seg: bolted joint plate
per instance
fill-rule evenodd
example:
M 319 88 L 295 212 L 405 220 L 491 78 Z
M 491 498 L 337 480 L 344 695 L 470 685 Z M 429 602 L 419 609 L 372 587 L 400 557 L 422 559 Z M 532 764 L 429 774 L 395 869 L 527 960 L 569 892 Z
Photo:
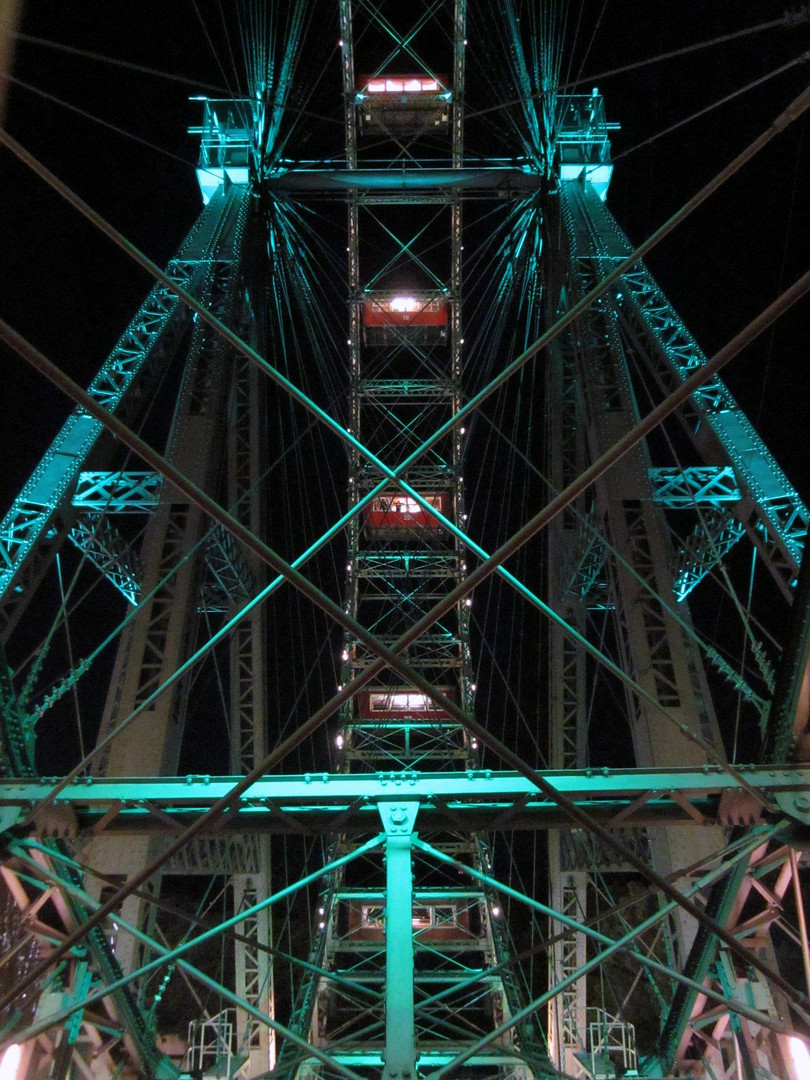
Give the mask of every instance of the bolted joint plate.
M 386 835 L 409 835 L 413 833 L 420 802 L 413 800 L 398 799 L 396 800 L 379 800 L 377 805 Z
M 810 826 L 810 790 L 805 789 L 796 791 L 783 791 L 774 793 L 775 800 L 781 811 L 797 821 Z

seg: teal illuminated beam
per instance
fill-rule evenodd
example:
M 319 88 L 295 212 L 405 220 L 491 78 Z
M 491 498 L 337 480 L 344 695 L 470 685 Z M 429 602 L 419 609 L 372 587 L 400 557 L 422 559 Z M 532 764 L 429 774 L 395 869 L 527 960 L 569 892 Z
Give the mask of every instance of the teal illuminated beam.
M 462 722 L 470 733 L 533 781 L 545 793 L 556 799 L 572 818 L 599 836 L 668 895 L 679 900 L 685 910 L 782 989 L 794 1003 L 805 1000 L 787 982 L 739 945 L 735 938 L 693 904 L 681 898 L 679 892 L 609 832 L 590 819 L 569 800 L 550 790 L 518 757 L 398 657 L 397 650 L 424 632 L 423 618 L 390 651 L 371 639 L 371 647 L 381 658 L 353 680 L 260 765 L 261 772 L 269 760 L 275 760 L 304 737 L 388 664 Z M 508 557 L 619 457 L 644 436 L 706 380 L 710 378 L 755 334 L 764 328 L 810 287 L 810 271 L 757 318 L 753 323 L 616 444 L 488 560 L 475 569 L 448 597 L 450 607 Z M 0 336 L 94 415 L 98 414 L 124 442 L 212 516 L 226 526 L 262 558 L 296 584 L 302 592 L 365 642 L 370 636 L 348 616 L 216 504 L 182 476 L 116 418 L 108 414 L 83 391 L 7 326 L 0 322 Z M 121 889 L 81 929 L 68 937 L 57 949 L 51 960 L 63 954 L 109 911 L 153 874 L 158 867 L 204 826 L 201 820 L 170 844 L 162 855 Z M 24 980 L 28 985 L 48 965 L 44 963 L 34 968 Z M 445 605 L 442 601 L 425 618 L 439 618 Z M 254 778 L 253 772 L 244 778 L 245 789 Z M 220 813 L 226 808 L 220 804 L 211 810 Z M 746 780 L 737 773 L 743 788 Z
M 292 1041 L 306 1052 L 338 1070 L 350 1080 L 363 1080 L 354 1071 L 338 1062 L 247 1002 L 182 959 L 185 953 L 278 902 L 293 892 L 316 881 L 331 868 L 336 868 L 365 855 L 383 842 L 383 836 L 377 836 L 324 868 L 304 877 L 250 908 L 243 910 L 212 929 L 184 942 L 172 951 L 124 920 L 116 913 L 115 920 L 120 929 L 131 934 L 158 955 L 155 959 L 75 1003 L 48 1015 L 46 1019 L 36 1022 L 23 1033 L 18 1032 L 7 1041 L 23 1042 L 62 1022 L 79 1009 L 84 1009 L 144 975 L 171 963 L 175 963 L 193 977 Z M 26 845 L 16 843 L 11 846 L 13 854 L 34 865 L 38 874 L 51 878 L 53 882 L 79 898 L 84 905 L 95 908 L 93 919 L 98 915 L 100 908 L 84 891 L 75 886 L 69 885 L 34 861 L 26 851 Z M 8 1044 L 0 1043 L 0 1050 Z
M 369 820 L 376 820 L 376 804 L 389 800 L 395 786 L 423 804 L 421 814 L 434 827 L 454 815 L 482 822 L 487 829 L 497 826 L 498 817 L 509 812 L 509 828 L 546 828 L 566 824 L 554 800 L 538 796 L 536 785 L 517 771 L 479 769 L 461 773 L 404 771 L 388 774 L 264 775 L 234 799 L 230 821 L 217 827 L 223 831 L 287 832 L 293 826 L 318 832 L 335 828 L 369 830 Z M 548 786 L 610 825 L 639 825 L 664 820 L 700 826 L 708 819 L 736 825 L 742 821 L 724 809 L 723 799 L 739 791 L 739 782 L 719 765 L 692 770 L 614 769 L 538 772 Z M 92 783 L 73 783 L 59 794 L 56 805 L 82 829 L 100 831 L 99 822 L 107 818 L 106 831 L 160 832 L 173 830 L 168 819 L 191 820 L 234 792 L 242 777 L 191 775 L 184 777 L 92 777 Z M 810 769 L 800 765 L 746 767 L 745 782 L 759 793 L 769 812 L 785 814 L 804 825 L 810 825 L 810 814 L 801 805 L 810 787 Z M 4 831 L 13 832 L 48 808 L 58 787 L 46 779 L 0 779 L 0 811 Z
M 378 806 L 386 834 L 385 850 L 386 866 L 385 925 L 386 971 L 385 994 L 385 1063 L 382 1080 L 406 1079 L 415 1075 L 417 1053 L 414 1014 L 413 876 L 411 863 L 415 821 L 419 805 L 416 801 L 399 799 L 395 801 L 381 801 Z
M 719 927 L 717 927 L 713 920 L 707 920 L 712 922 L 712 928 L 715 933 L 719 933 L 722 936 L 724 936 L 724 940 L 729 939 L 730 943 L 733 948 L 737 947 L 737 943 L 736 943 Z M 392 661 L 390 661 L 387 659 L 382 662 L 391 662 L 397 671 L 404 673 L 408 670 L 406 665 L 401 662 L 394 657 Z M 18 338 L 17 340 L 13 332 L 11 332 L 10 328 L 6 327 L 3 334 L 11 335 L 10 340 L 16 342 L 17 348 L 19 344 Z M 323 607 L 324 599 L 320 594 L 314 598 L 316 603 L 320 603 Z M 483 741 L 487 744 L 491 744 L 498 741 L 493 741 L 489 738 L 488 738 L 486 733 L 484 733 Z M 489 572 L 497 566 L 497 561 L 495 564 L 491 564 L 485 567 L 485 572 Z M 333 708 L 337 706 L 341 700 L 346 700 L 339 697 L 337 699 L 333 699 L 334 705 L 333 703 Z M 695 916 L 701 921 L 705 922 L 705 916 L 702 915 L 702 912 Z M 788 988 L 786 992 L 790 996 L 795 999 L 795 994 L 792 990 Z M 651 873 L 648 867 L 644 867 L 643 871 L 648 877 Z M 616 843 L 615 839 L 609 840 L 611 847 L 616 847 Z M 793 294 L 791 299 L 795 299 L 797 294 L 793 291 L 788 291 L 788 294 Z M 73 392 L 77 392 L 81 395 L 81 392 L 78 387 L 73 387 Z M 343 623 L 342 612 L 340 612 L 340 615 L 337 620 Z M 775 981 L 778 976 L 774 976 L 772 973 L 768 973 L 771 978 Z M 810 103 L 810 93 L 804 96 L 807 98 L 807 103 L 804 104 Z M 632 853 L 628 852 L 625 852 L 625 855 L 630 856 L 632 862 L 633 860 Z M 501 747 L 500 753 L 507 752 L 507 748 Z M 769 309 L 768 315 L 772 318 L 773 314 L 773 310 Z M 357 688 L 357 679 L 351 689 L 354 690 Z M 538 527 L 537 528 L 541 527 L 541 524 L 537 524 L 537 518 L 534 524 Z M 603 468 L 607 468 L 607 464 L 604 462 L 602 462 Z M 149 869 L 148 867 L 145 873 L 149 877 Z M 759 141 L 759 144 L 766 136 L 762 136 Z M 0 136 L 3 140 L 9 137 L 4 136 Z M 118 895 L 115 900 L 119 900 L 122 898 Z M 715 359 L 716 362 L 719 359 L 720 353 Z M 728 354 L 724 358 L 724 363 L 728 358 Z M 472 731 L 472 727 L 468 720 L 468 725 Z M 416 685 L 421 686 L 421 679 Z M 693 905 L 687 905 L 683 905 L 688 907 L 686 908 L 693 907 Z M 447 705 L 450 706 L 454 704 L 448 702 Z M 758 966 L 758 961 L 755 961 L 755 966 Z M 500 558 L 505 557 L 502 552 Z M 742 159 L 745 159 L 745 154 L 743 154 Z M 677 392 L 672 396 L 677 397 Z M 741 159 L 737 159 L 737 162 L 741 162 Z M 181 485 L 181 487 L 187 487 L 187 485 Z M 706 365 L 707 368 L 711 366 L 711 361 L 710 365 Z M 376 651 L 380 652 L 379 646 Z M 133 888 L 137 888 L 137 885 L 134 885 Z M 306 728 L 309 725 L 302 726 Z M 64 944 L 61 948 L 65 948 Z M 289 572 L 288 567 L 286 572 Z M 619 270 L 621 273 L 621 266 Z M 798 283 L 803 285 L 805 283 Z M 699 376 L 702 373 L 698 373 Z M 684 386 L 687 386 L 686 382 Z M 208 512 L 212 512 L 209 509 Z M 383 650 L 387 652 L 389 650 Z M 507 758 L 508 761 L 511 758 Z M 593 828 L 593 822 L 591 826 Z M 694 203 L 694 200 L 691 201 Z M 520 763 L 523 765 L 523 762 Z M 666 891 L 666 888 L 663 889 Z M 140 883 L 139 881 L 136 883 Z M 309 590 L 306 591 L 309 592 Z M 433 696 L 433 694 L 430 695 Z M 660 234 L 660 229 L 659 232 Z M 576 309 L 571 309 L 574 310 Z M 538 515 L 541 516 L 543 515 Z M 585 826 L 588 827 L 590 826 Z
M 393 472 L 375 460 L 356 439 L 285 377 L 271 366 L 192 296 L 174 283 L 153 263 L 4 131 L 0 133 L 0 142 L 4 143 L 22 160 L 151 274 L 177 294 L 236 349 L 258 366 L 309 411 L 325 422 L 341 439 L 382 469 L 387 478 L 398 478 L 431 446 L 446 435 L 582 313 L 645 254 L 788 124 L 797 118 L 810 104 L 810 89 L 788 106 L 769 129 L 753 142 L 649 238 L 609 273 L 553 326 L 462 407 Z M 382 481 L 354 506 L 349 518 L 384 489 L 386 481 Z M 422 504 L 421 496 L 400 481 L 400 486 Z M 337 531 L 337 526 L 322 538 L 323 543 Z M 614 673 L 626 682 L 628 677 L 618 669 Z M 496 563 L 494 569 L 503 575 L 507 572 Z M 560 619 L 547 609 L 549 617 Z M 575 635 L 585 648 L 587 643 Z
M 573 484 L 478 568 L 401 639 L 399 646 L 405 647 L 487 575 L 500 567 L 500 563 L 540 529 L 571 500 L 690 395 L 694 389 L 712 377 L 746 343 L 801 295 L 806 288 L 808 275 L 802 279 L 710 361 L 697 371 L 664 402 L 595 463 Z M 288 566 L 210 499 L 191 485 L 115 418 L 99 407 L 89 396 L 8 328 L 4 326 L 3 332 L 9 342 L 93 414 L 104 420 L 124 442 L 166 475 L 217 520 L 231 530 L 260 556 L 281 571 L 282 575 L 292 580 L 316 603 L 328 609 L 340 624 L 346 626 L 351 620 L 298 573 Z M 343 694 L 357 690 L 388 662 L 403 674 L 411 669 L 392 656 L 395 650 L 384 649 L 360 628 L 352 625 L 352 630 L 375 651 L 385 657 L 344 688 Z M 436 692 L 420 678 L 418 685 L 433 697 Z M 339 695 L 332 702 L 347 700 Z M 582 645 L 593 650 L 583 638 Z
M 454 867 L 502 893 L 506 894 L 584 935 L 605 948 L 586 963 L 526 1006 L 503 1024 L 463 1051 L 442 1068 L 429 1075 L 428 1080 L 441 1080 L 465 1061 L 485 1048 L 522 1020 L 536 1013 L 569 985 L 585 976 L 612 955 L 620 951 L 630 952 L 640 965 L 706 995 L 729 1011 L 784 1034 L 791 1034 L 789 1026 L 782 1021 L 757 1012 L 734 997 L 724 995 L 655 960 L 644 953 L 630 948 L 640 935 L 676 909 L 678 905 L 673 901 L 665 905 L 618 940 L 611 939 L 595 929 L 552 909 L 457 860 L 417 838 L 413 846 L 427 855 Z M 684 892 L 684 896 L 696 896 L 703 889 L 728 873 L 731 866 L 749 857 L 752 851 L 782 827 L 778 825 L 756 835 L 731 862 L 727 862 L 705 875 Z

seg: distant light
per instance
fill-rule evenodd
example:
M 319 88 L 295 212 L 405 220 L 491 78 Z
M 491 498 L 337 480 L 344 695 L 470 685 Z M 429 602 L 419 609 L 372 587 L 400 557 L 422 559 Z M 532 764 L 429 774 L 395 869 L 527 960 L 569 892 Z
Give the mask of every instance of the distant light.
M 0 1062 L 0 1080 L 16 1080 L 22 1054 L 22 1050 L 20 1044 L 12 1044 L 6 1050 Z
M 400 296 L 395 296 L 390 301 L 389 309 L 393 312 L 412 312 L 417 311 L 419 306 L 418 302 L 414 297 Z
M 323 930 L 325 927 L 325 922 L 322 921 L 318 923 L 319 929 Z
M 810 1080 L 810 1052 L 805 1042 L 801 1039 L 795 1036 L 791 1036 L 788 1041 L 791 1055 L 796 1072 L 797 1080 Z
M 491 909 L 492 917 L 497 918 L 500 916 L 501 912 L 500 908 L 496 905 L 493 905 Z
M 344 737 L 342 734 L 338 734 L 335 739 L 335 743 L 338 749 L 342 749 L 344 745 Z

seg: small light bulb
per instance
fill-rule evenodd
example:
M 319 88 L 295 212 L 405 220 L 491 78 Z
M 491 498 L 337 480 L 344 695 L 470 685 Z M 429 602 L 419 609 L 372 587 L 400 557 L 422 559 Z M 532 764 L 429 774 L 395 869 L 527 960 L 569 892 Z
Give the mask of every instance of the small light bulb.
M 491 910 L 493 918 L 498 918 L 500 915 L 500 909 L 497 905 L 493 905 Z
M 344 737 L 341 733 L 336 736 L 335 742 L 338 749 L 342 749 L 344 745 Z

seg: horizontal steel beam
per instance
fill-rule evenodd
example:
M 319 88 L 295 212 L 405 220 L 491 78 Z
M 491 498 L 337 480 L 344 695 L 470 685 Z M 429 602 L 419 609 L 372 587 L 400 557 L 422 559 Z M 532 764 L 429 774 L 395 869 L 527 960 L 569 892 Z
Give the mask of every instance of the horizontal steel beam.
M 338 169 L 300 168 L 263 180 L 263 186 L 271 193 L 333 193 L 353 191 L 370 192 L 381 191 L 392 192 L 466 189 L 489 192 L 496 197 L 502 194 L 531 194 L 539 190 L 543 181 L 540 174 L 519 168 L 485 165 L 475 168 L 425 167 L 404 169 L 384 168 Z
M 472 770 L 462 773 L 423 773 L 408 771 L 364 775 L 314 774 L 262 778 L 242 795 L 234 811 L 217 832 L 283 833 L 309 831 L 377 832 L 377 801 L 394 798 L 420 802 L 420 819 L 426 828 L 456 827 L 461 815 L 472 829 L 537 829 L 569 827 L 570 822 L 551 798 L 544 797 L 523 775 L 508 771 Z M 54 805 L 37 810 L 55 784 L 55 780 L 0 780 L 0 824 L 6 830 L 33 828 L 45 835 L 66 836 L 88 833 L 172 833 L 197 818 L 231 790 L 241 778 L 193 775 L 167 778 L 90 778 L 60 792 Z M 659 824 L 745 824 L 758 818 L 761 808 L 735 779 L 717 766 L 698 770 L 602 769 L 537 774 L 549 785 L 608 826 L 635 827 Z M 775 813 L 785 813 L 803 824 L 810 824 L 810 769 L 794 766 L 772 767 L 743 768 L 748 785 L 764 795 Z

